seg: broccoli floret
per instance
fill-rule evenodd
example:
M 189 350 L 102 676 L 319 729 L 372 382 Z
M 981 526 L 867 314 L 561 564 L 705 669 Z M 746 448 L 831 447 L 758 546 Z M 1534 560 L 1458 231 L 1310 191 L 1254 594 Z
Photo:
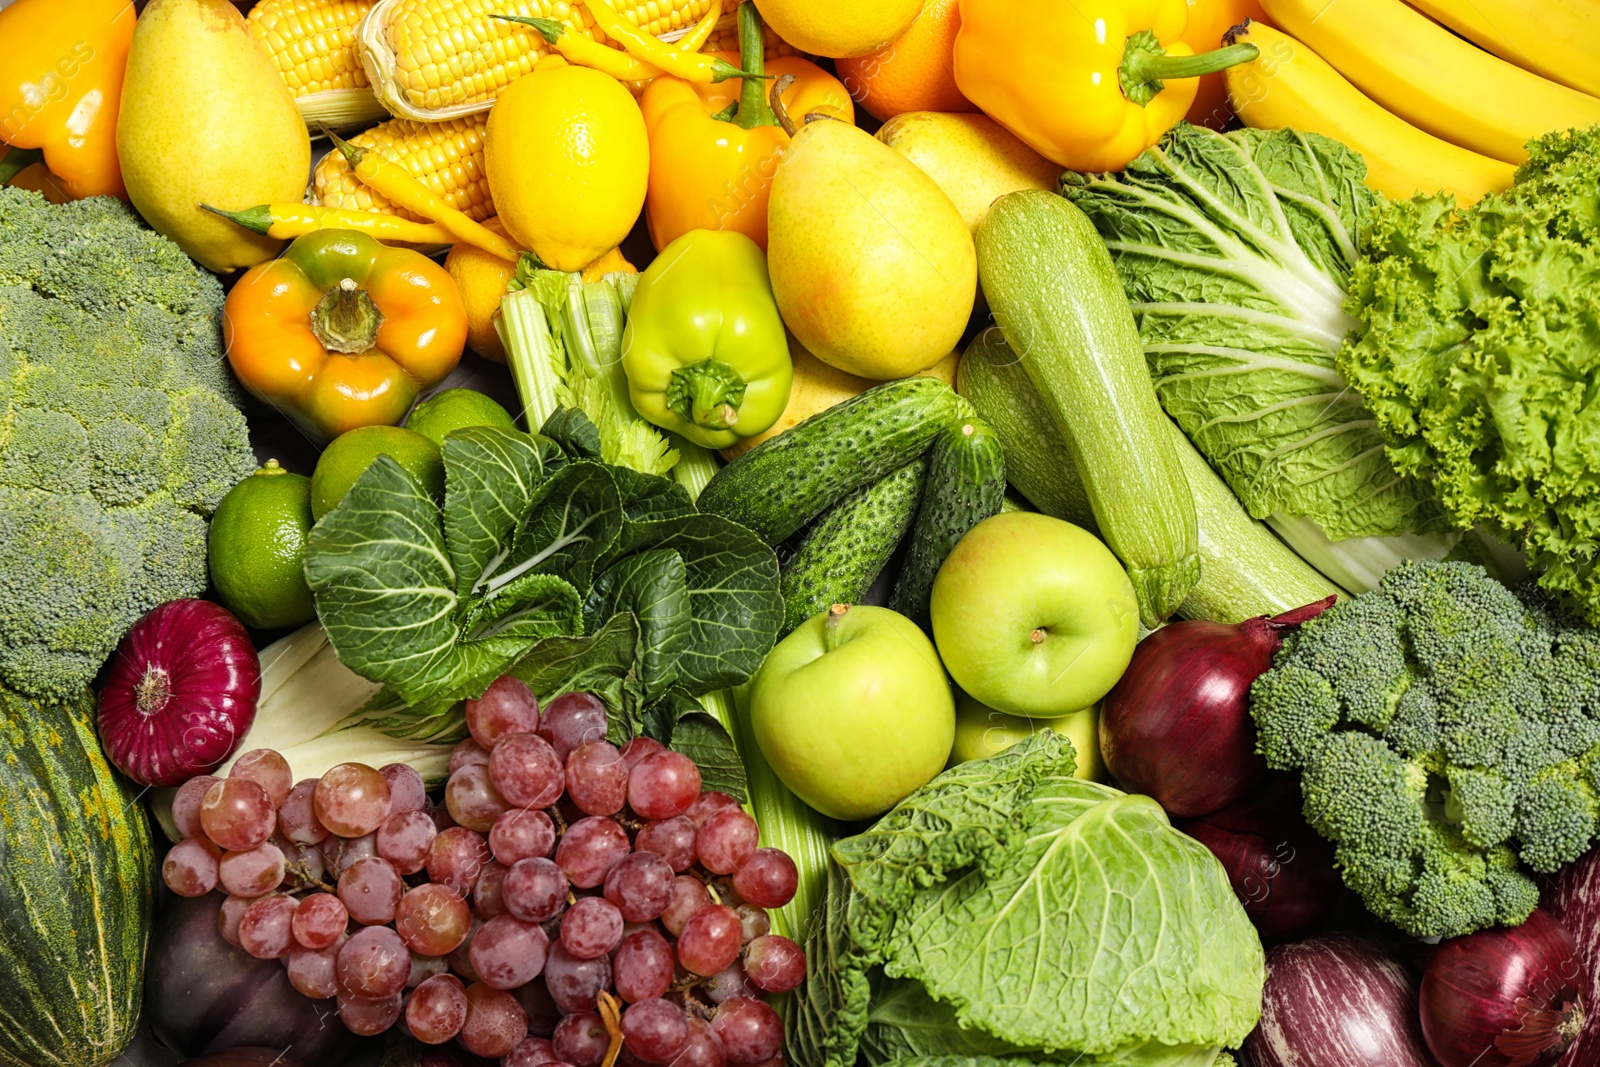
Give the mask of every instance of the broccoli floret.
M 1260 750 L 1275 769 L 1301 769 L 1306 819 L 1333 844 L 1341 875 L 1372 912 L 1416 935 L 1458 936 L 1489 925 L 1520 923 L 1537 903 L 1537 889 L 1527 870 L 1550 874 L 1585 853 L 1600 830 L 1600 633 L 1554 607 L 1545 593 L 1507 590 L 1474 563 L 1413 561 L 1389 571 L 1376 590 L 1339 603 L 1303 627 L 1251 689 Z
M 164 239 L 144 229 L 125 205 L 90 200 L 55 208 L 35 194 L 0 188 L 0 227 L 8 231 L 0 247 L 0 682 L 37 698 L 52 699 L 83 689 L 139 615 L 165 600 L 198 594 L 206 588 L 206 520 L 224 494 L 254 467 L 244 418 L 214 386 L 221 360 L 215 318 L 221 289 Z

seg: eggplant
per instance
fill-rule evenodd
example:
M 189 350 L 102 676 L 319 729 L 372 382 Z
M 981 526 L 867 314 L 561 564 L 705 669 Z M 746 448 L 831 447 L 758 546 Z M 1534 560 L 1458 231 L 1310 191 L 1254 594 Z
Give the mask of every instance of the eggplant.
M 168 897 L 157 922 L 146 971 L 144 1012 L 157 1039 L 186 1058 L 243 1047 L 267 1048 L 290 1053 L 307 1067 L 342 1067 L 382 1046 L 381 1040 L 358 1038 L 340 1023 L 333 1002 L 308 999 L 290 986 L 284 966 L 276 960 L 259 960 L 221 939 L 216 920 L 224 897 L 213 893 L 197 898 Z
M 1245 1040 L 1242 1051 L 1251 1067 L 1371 1067 L 1438 1067 L 1424 1044 L 1418 1013 L 1419 980 L 1398 948 L 1365 934 L 1333 933 L 1273 947 L 1267 954 L 1267 974 L 1260 1025 Z
M 1593 1014 L 1600 999 L 1600 850 L 1594 850 L 1561 870 L 1545 887 L 1541 904 L 1572 937 L 1576 944 L 1581 967 L 1585 1003 Z M 1559 1067 L 1579 1067 L 1600 1062 L 1600 1024 L 1591 1018 L 1590 1024 L 1585 1025 L 1559 1062 Z

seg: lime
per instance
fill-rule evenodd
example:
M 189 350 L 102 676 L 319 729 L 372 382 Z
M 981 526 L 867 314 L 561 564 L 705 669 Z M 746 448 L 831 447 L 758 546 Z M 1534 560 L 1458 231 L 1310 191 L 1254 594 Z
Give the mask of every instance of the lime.
M 211 580 L 222 603 L 247 625 L 261 630 L 297 626 L 315 618 L 313 599 L 302 571 L 306 540 L 312 525 L 311 480 L 284 470 L 272 459 L 266 465 L 239 483 L 223 497 L 212 518 L 207 538 Z
M 321 454 L 311 479 L 311 508 L 314 518 L 319 521 L 338 504 L 371 463 L 380 455 L 388 455 L 410 473 L 437 498 L 443 498 L 444 476 L 439 446 L 432 440 L 408 429 L 389 426 L 367 426 L 348 431 L 334 439 Z
M 514 420 L 505 408 L 484 394 L 471 389 L 457 388 L 444 391 L 420 403 L 406 420 L 405 427 L 428 438 L 442 449 L 445 436 L 458 429 L 471 426 L 490 426 L 511 429 L 515 428 Z

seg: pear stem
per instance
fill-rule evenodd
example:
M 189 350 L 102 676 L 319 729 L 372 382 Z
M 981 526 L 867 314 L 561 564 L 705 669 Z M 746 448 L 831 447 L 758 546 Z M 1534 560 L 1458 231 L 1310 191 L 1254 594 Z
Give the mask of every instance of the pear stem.
M 797 134 L 798 127 L 789 115 L 782 102 L 781 96 L 796 80 L 795 76 L 790 74 L 784 74 L 774 82 L 770 92 L 770 107 L 778 123 L 791 138 Z

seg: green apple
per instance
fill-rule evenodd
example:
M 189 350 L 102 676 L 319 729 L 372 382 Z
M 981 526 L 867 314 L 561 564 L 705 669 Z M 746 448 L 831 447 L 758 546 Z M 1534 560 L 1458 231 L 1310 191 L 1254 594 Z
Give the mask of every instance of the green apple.
M 1034 512 L 1001 513 L 978 524 L 959 541 L 937 573 L 929 604 L 935 642 L 945 665 L 958 685 L 980 702 L 1001 711 L 1038 718 L 1058 717 L 1094 704 L 1110 690 L 1128 666 L 1138 635 L 1138 609 L 1133 589 L 1120 563 L 1100 540 L 1073 524 Z
M 1000 712 L 981 703 L 963 692 L 957 694 L 955 737 L 950 759 L 951 765 L 992 756 L 1023 740 L 1035 731 L 1049 729 L 1069 740 L 1077 753 L 1076 778 L 1103 782 L 1106 777 L 1098 742 L 1099 708 L 1097 704 L 1062 717 L 1032 719 Z
M 945 767 L 955 731 L 954 703 L 948 679 L 933 645 L 917 625 L 898 613 L 880 607 L 836 605 L 806 621 L 775 646 L 754 678 L 750 699 L 751 723 L 757 742 L 776 774 L 796 795 L 822 813 L 843 820 L 858 820 L 881 813 L 933 778 Z

